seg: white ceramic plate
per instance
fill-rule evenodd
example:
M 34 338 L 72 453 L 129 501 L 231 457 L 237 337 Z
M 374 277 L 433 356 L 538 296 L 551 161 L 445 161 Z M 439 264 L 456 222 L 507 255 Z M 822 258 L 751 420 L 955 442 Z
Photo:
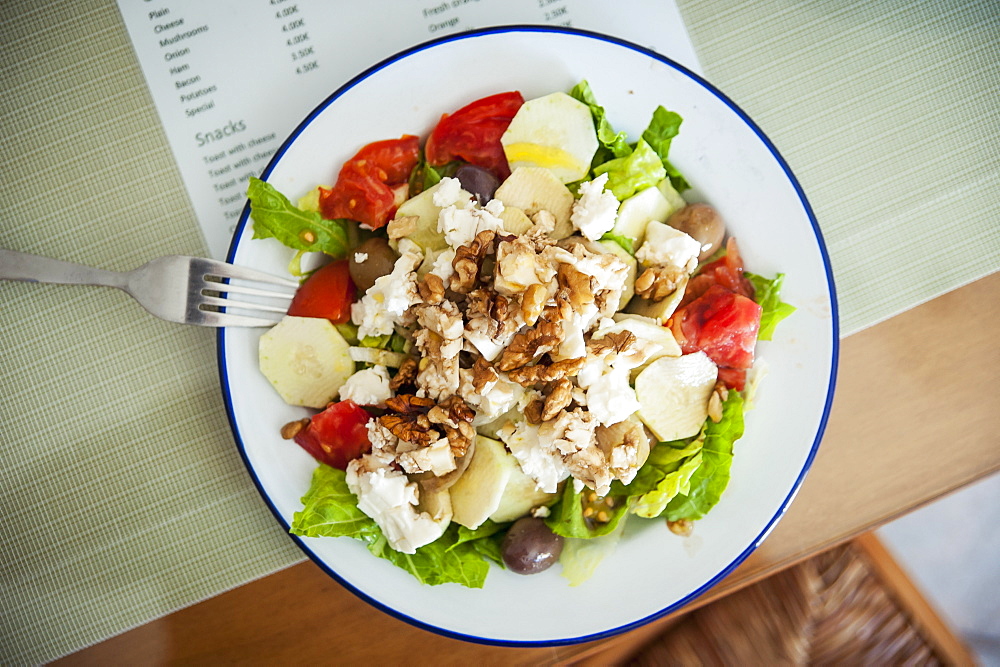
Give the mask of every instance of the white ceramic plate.
M 785 272 L 784 299 L 799 309 L 779 326 L 775 340 L 759 344 L 758 357 L 769 367 L 755 407 L 747 416 L 745 436 L 737 442 L 731 484 L 719 504 L 686 540 L 669 533 L 663 521 L 630 520 L 621 544 L 586 584 L 570 588 L 557 566 L 537 576 L 520 576 L 494 567 L 483 590 L 470 590 L 456 585 L 422 586 L 409 574 L 370 554 L 361 542 L 347 538 L 294 538 L 302 549 L 336 580 L 384 611 L 432 631 L 473 641 L 521 645 L 560 644 L 591 640 L 628 630 L 676 609 L 710 588 L 752 552 L 786 510 L 815 455 L 832 399 L 838 348 L 836 305 L 830 268 L 819 230 L 801 188 L 774 147 L 752 121 L 718 90 L 682 67 L 645 49 L 604 36 L 568 30 L 516 27 L 461 34 L 411 49 L 366 71 L 334 93 L 305 120 L 279 150 L 263 177 L 294 201 L 316 185 L 332 183 L 342 162 L 369 141 L 428 132 L 442 114 L 490 93 L 519 89 L 526 99 L 569 88 L 587 78 L 614 127 L 637 139 L 658 104 L 680 113 L 685 121 L 671 147 L 671 160 L 694 186 L 687 198 L 714 203 L 737 238 L 748 269 L 765 276 Z M 220 373 L 232 427 L 244 459 L 265 500 L 286 530 L 309 484 L 315 463 L 304 451 L 278 436 L 281 425 L 308 412 L 285 405 L 258 371 L 256 352 L 260 330 L 226 329 L 219 333 Z M 230 262 L 282 273 L 292 253 L 273 241 L 253 241 L 245 211 L 230 249 Z

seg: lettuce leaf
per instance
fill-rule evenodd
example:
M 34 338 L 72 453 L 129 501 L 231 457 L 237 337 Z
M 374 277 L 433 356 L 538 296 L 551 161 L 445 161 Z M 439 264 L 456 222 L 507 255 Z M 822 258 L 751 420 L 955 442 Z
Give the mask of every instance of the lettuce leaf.
M 755 289 L 755 300 L 762 308 L 760 327 L 758 335 L 758 340 L 771 340 L 775 329 L 778 323 L 795 312 L 796 308 L 780 300 L 780 289 L 785 275 L 779 272 L 772 280 L 749 272 L 744 272 L 745 277 L 749 278 Z
M 599 142 L 599 146 L 592 161 L 591 166 L 595 176 L 601 173 L 598 167 L 616 159 L 626 158 L 638 149 L 638 144 L 629 144 L 626 132 L 616 132 L 608 120 L 605 109 L 598 103 L 594 94 L 587 81 L 583 80 L 570 91 L 570 95 L 590 108 Z M 671 141 L 678 133 L 683 117 L 659 105 L 654 111 L 650 124 L 643 133 L 641 138 L 660 158 L 664 172 L 656 182 L 665 176 L 670 178 L 672 185 L 680 193 L 690 188 L 689 183 L 670 162 L 668 157 Z M 629 195 L 617 196 L 620 201 Z
M 690 188 L 689 184 L 676 168 L 670 163 L 668 156 L 672 139 L 678 135 L 683 120 L 681 116 L 675 112 L 670 111 L 659 105 L 654 111 L 650 124 L 643 133 L 642 138 L 659 156 L 673 187 L 680 193 Z
M 344 224 L 337 220 L 325 220 L 317 211 L 303 210 L 295 206 L 271 185 L 257 178 L 250 177 L 247 192 L 251 207 L 250 215 L 254 222 L 253 239 L 275 238 L 288 247 L 300 251 L 325 253 L 339 259 L 345 257 L 348 249 L 348 235 Z
M 355 495 L 348 488 L 344 471 L 321 464 L 314 472 L 310 488 L 302 499 L 303 509 L 294 514 L 290 530 L 292 534 L 309 537 L 351 537 L 363 541 L 371 553 L 387 560 L 407 571 L 422 583 L 429 585 L 456 583 L 472 588 L 482 588 L 490 567 L 476 544 L 489 537 L 462 535 L 460 526 L 451 524 L 440 539 L 416 550 L 416 554 L 404 554 L 392 549 L 376 523 L 357 508 Z
M 433 542 L 417 549 L 415 554 L 404 554 L 389 547 L 387 542 L 383 537 L 378 545 L 369 544 L 369 550 L 376 555 L 386 559 L 401 568 L 407 571 L 425 585 L 438 585 L 448 583 L 457 583 L 470 588 L 482 588 L 489 571 L 489 564 L 475 547 L 477 541 L 458 543 L 459 526 L 453 522 L 441 537 Z
M 592 539 L 566 538 L 559 562 L 562 567 L 562 576 L 566 578 L 571 586 L 576 586 L 584 582 L 591 577 L 603 560 L 615 550 L 621 538 L 626 523 L 623 518 L 610 533 Z
M 729 482 L 734 443 L 742 436 L 744 428 L 743 411 L 743 398 L 739 392 L 730 391 L 727 399 L 723 404 L 722 419 L 717 423 L 707 420 L 704 432 L 704 443 L 701 450 L 702 462 L 690 477 L 688 492 L 674 497 L 666 507 L 665 514 L 668 521 L 676 521 L 682 519 L 694 520 L 702 518 L 716 505 Z
M 593 169 L 595 177 L 603 173 L 608 173 L 608 181 L 605 187 L 613 193 L 618 200 L 622 201 L 638 191 L 655 185 L 666 176 L 666 171 L 658 154 L 644 140 L 640 140 L 632 153 L 625 157 L 616 158 L 599 165 Z
M 478 528 L 473 530 L 459 525 L 457 540 L 452 549 L 462 544 L 470 544 L 483 557 L 496 563 L 506 570 L 501 554 L 501 544 L 506 534 L 509 524 L 500 524 L 487 520 Z
M 301 500 L 304 509 L 294 514 L 290 532 L 296 535 L 311 537 L 331 537 L 346 536 L 358 538 L 367 542 L 381 537 L 381 533 L 374 521 L 357 508 L 357 499 L 347 486 L 345 471 L 321 464 L 313 473 L 310 487 Z
M 590 521 L 584 514 L 584 494 L 592 493 L 592 489 L 584 488 L 578 492 L 570 479 L 565 483 L 561 498 L 552 508 L 552 513 L 544 522 L 553 532 L 564 537 L 590 539 L 611 533 L 628 511 L 630 494 L 620 482 L 614 482 L 608 496 L 614 499 L 614 506 L 609 509 L 609 520 L 603 523 Z
M 426 162 L 423 151 L 421 151 L 418 162 L 411 171 L 408 182 L 408 196 L 411 198 L 430 188 L 441 180 L 442 176 L 440 172 Z
M 632 512 L 644 518 L 654 518 L 660 516 L 673 498 L 680 494 L 690 493 L 690 481 L 693 474 L 702 464 L 703 437 L 699 437 L 683 447 L 678 448 L 666 443 L 660 443 L 651 451 L 646 466 L 661 473 L 661 478 L 654 486 L 637 497 L 632 505 Z
M 615 132 L 607 118 L 604 108 L 598 104 L 591 88 L 586 80 L 582 80 L 569 92 L 570 96 L 587 105 L 591 111 L 600 145 L 592 162 L 593 167 L 614 158 L 625 157 L 633 151 L 627 140 L 626 132 Z

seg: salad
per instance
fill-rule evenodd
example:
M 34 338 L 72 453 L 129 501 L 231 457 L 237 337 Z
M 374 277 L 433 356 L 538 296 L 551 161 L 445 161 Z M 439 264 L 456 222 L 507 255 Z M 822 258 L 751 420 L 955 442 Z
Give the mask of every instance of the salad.
M 683 119 L 659 106 L 638 141 L 614 129 L 585 80 L 571 90 L 527 100 L 518 92 L 495 93 L 443 116 L 426 138 L 410 135 L 366 144 L 341 167 L 333 184 L 319 186 L 294 203 L 263 180 L 252 179 L 248 188 L 255 238 L 274 238 L 296 251 L 288 270 L 304 279 L 284 319 L 260 338 L 259 368 L 285 402 L 317 411 L 311 417 L 286 424 L 280 432 L 319 462 L 290 531 L 308 537 L 352 537 L 427 584 L 455 583 L 481 588 L 493 563 L 524 575 L 542 571 L 558 562 L 572 585 L 585 580 L 620 537 L 627 521 L 661 519 L 665 528 L 683 536 L 720 501 L 755 384 L 754 349 L 793 308 L 780 300 L 781 275 L 768 279 L 745 271 L 736 240 L 710 204 L 684 200 L 689 185 L 667 156 Z M 303 272 L 303 257 L 324 258 L 319 269 Z

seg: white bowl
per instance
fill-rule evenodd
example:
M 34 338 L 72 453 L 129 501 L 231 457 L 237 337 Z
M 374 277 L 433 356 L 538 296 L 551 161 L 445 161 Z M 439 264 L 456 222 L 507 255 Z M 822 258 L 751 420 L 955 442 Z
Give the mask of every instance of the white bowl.
M 679 608 L 706 591 L 744 560 L 761 542 L 789 506 L 816 452 L 832 401 L 838 350 L 838 327 L 832 274 L 820 232 L 802 189 L 773 145 L 747 116 L 718 90 L 680 65 L 640 47 L 602 35 L 562 29 L 511 26 L 459 34 L 413 48 L 370 68 L 336 91 L 300 124 L 261 176 L 294 201 L 317 184 L 332 184 L 341 164 L 367 142 L 409 134 L 426 135 L 440 116 L 482 96 L 517 89 L 526 99 L 569 88 L 586 78 L 615 128 L 637 138 L 660 103 L 685 118 L 669 157 L 694 187 L 688 196 L 715 204 L 737 238 L 748 269 L 761 275 L 786 274 L 782 298 L 799 309 L 779 325 L 774 341 L 759 343 L 758 357 L 768 368 L 753 410 L 746 415 L 746 435 L 737 443 L 731 483 L 718 505 L 686 540 L 669 533 L 663 521 L 631 519 L 619 547 L 582 586 L 570 587 L 557 566 L 539 575 L 520 576 L 494 566 L 483 589 L 473 590 L 456 585 L 424 586 L 385 560 L 372 556 L 361 542 L 348 538 L 291 538 L 332 577 L 376 607 L 425 629 L 466 640 L 506 645 L 549 645 L 588 641 L 631 629 Z M 301 449 L 277 435 L 281 426 L 308 413 L 284 404 L 257 369 L 258 330 L 225 329 L 219 332 L 219 365 L 226 403 L 237 444 L 263 497 L 286 530 L 309 484 L 315 462 Z M 292 253 L 273 240 L 253 241 L 245 210 L 229 252 L 229 261 L 282 274 Z

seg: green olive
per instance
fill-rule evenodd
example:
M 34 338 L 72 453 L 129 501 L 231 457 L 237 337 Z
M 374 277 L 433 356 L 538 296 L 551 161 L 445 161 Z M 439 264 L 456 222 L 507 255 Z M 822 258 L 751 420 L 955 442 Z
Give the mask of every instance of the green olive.
M 355 286 L 362 291 L 367 291 L 375 282 L 377 278 L 391 273 L 397 257 L 395 253 L 389 245 L 386 239 L 379 237 L 374 237 L 365 241 L 349 253 L 349 270 L 351 278 Z
M 699 257 L 699 261 L 703 261 L 712 255 L 721 247 L 725 234 L 725 226 L 719 214 L 712 206 L 702 203 L 694 203 L 686 206 L 676 212 L 667 220 L 667 224 L 687 234 L 696 240 L 702 247 L 702 251 Z

